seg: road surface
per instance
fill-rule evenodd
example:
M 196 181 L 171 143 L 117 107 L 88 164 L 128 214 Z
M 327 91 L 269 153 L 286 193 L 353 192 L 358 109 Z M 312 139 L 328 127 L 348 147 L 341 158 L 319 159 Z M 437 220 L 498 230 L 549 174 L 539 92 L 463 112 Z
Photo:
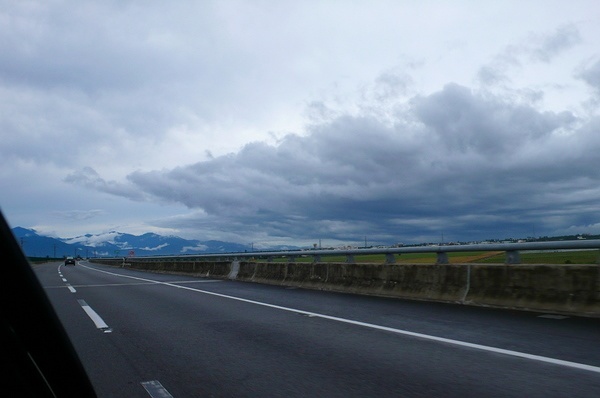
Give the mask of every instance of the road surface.
M 75 266 L 52 263 L 33 267 L 66 329 L 99 396 L 106 397 L 432 397 L 600 397 L 600 319 L 583 318 L 353 295 L 185 276 L 150 273 L 97 265 L 82 261 Z

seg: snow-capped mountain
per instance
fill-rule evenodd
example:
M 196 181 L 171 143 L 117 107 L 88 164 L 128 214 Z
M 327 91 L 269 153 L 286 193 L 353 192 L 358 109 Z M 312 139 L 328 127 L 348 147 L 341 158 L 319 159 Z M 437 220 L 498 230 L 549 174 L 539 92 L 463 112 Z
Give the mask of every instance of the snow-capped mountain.
M 212 240 L 208 241 L 190 240 L 174 236 L 163 236 L 152 233 L 148 233 L 138 236 L 114 231 L 98 234 L 90 234 L 69 238 L 55 238 L 38 234 L 35 230 L 20 227 L 16 227 L 11 230 L 20 243 L 26 255 L 32 257 L 53 257 L 76 256 L 86 257 L 101 256 L 131 256 L 170 255 L 243 252 L 250 249 L 248 246 L 236 243 Z

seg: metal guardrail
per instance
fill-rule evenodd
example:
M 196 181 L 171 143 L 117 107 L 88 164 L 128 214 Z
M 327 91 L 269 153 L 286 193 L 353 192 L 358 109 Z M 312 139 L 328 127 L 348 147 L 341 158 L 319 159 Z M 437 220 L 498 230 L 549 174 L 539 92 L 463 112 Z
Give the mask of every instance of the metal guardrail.
M 346 255 L 346 263 L 355 263 L 354 256 L 360 255 L 381 254 L 386 255 L 386 263 L 395 263 L 395 256 L 408 253 L 437 253 L 437 264 L 449 264 L 447 253 L 454 252 L 495 251 L 502 251 L 506 253 L 506 264 L 520 264 L 520 251 L 538 251 L 600 249 L 600 240 L 574 240 L 572 241 L 557 241 L 533 242 L 478 244 L 417 246 L 390 248 L 344 249 L 314 249 L 287 251 L 275 251 L 263 252 L 259 251 L 232 253 L 218 253 L 170 256 L 151 256 L 129 257 L 127 261 L 163 261 L 169 259 L 177 261 L 226 260 L 236 260 L 244 258 L 265 258 L 269 260 L 279 257 L 287 257 L 290 262 L 301 256 L 313 256 L 313 262 L 320 262 L 322 257 Z

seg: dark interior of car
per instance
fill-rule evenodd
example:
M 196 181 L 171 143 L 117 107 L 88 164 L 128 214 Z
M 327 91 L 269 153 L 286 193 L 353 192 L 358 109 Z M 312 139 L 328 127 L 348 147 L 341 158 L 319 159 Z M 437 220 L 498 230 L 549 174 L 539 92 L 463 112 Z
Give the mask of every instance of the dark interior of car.
M 0 253 L 2 257 L 3 276 L 0 280 L 0 325 L 2 381 L 3 397 L 96 397 L 93 387 L 64 329 L 45 294 L 32 269 L 12 233 L 2 213 L 0 211 Z

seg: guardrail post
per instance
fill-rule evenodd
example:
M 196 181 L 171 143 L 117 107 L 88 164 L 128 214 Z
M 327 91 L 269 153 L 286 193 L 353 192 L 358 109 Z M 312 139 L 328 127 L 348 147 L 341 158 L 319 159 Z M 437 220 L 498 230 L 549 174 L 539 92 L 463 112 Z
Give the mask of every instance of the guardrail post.
M 313 263 L 320 263 L 321 261 L 321 256 L 317 254 L 316 254 L 314 255 L 313 256 Z
M 510 250 L 512 251 L 506 251 L 506 264 L 519 264 L 521 263 L 520 259 L 520 255 L 518 251 L 514 250 Z
M 355 263 L 355 260 L 353 255 L 350 254 L 346 256 L 346 263 L 353 264 Z
M 387 253 L 385 259 L 386 257 L 386 264 L 394 264 L 396 262 L 395 255 L 392 253 Z
M 437 252 L 437 257 L 436 264 L 449 264 L 449 262 L 448 257 L 446 252 Z

